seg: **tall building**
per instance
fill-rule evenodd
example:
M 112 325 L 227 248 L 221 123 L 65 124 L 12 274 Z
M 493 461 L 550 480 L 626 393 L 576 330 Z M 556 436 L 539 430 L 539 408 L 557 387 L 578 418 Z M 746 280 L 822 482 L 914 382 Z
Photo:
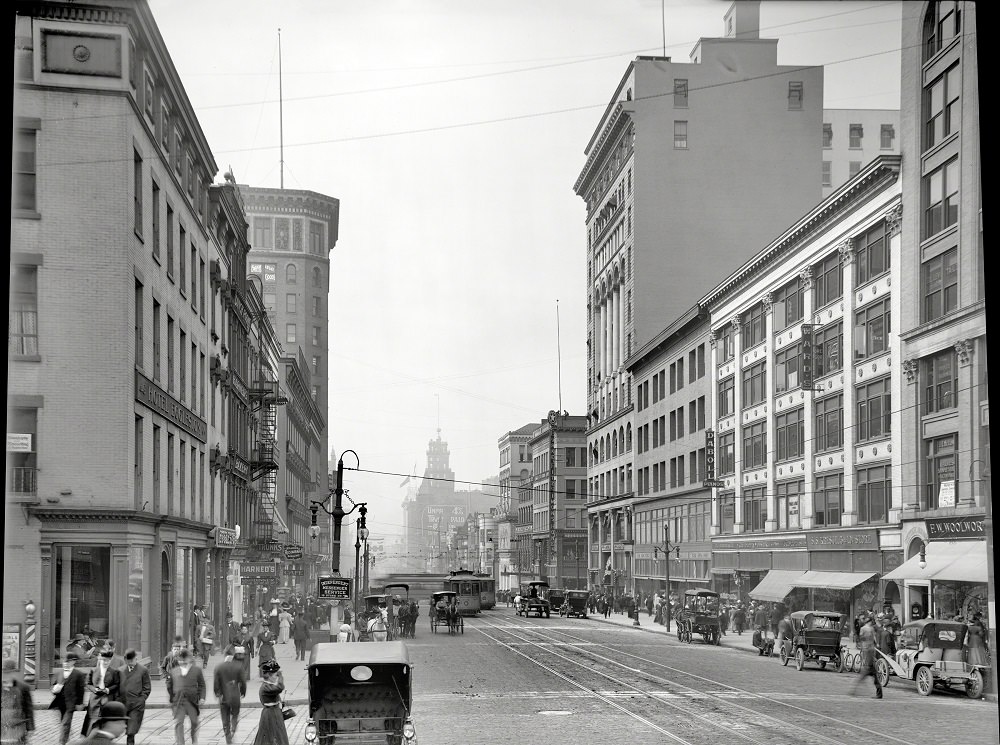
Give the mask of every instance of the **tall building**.
M 714 590 L 785 604 L 792 610 L 811 608 L 834 610 L 846 614 L 882 607 L 883 599 L 900 612 L 898 592 L 879 578 L 900 563 L 900 483 L 899 340 L 889 320 L 897 315 L 905 293 L 899 279 L 900 156 L 880 156 L 716 286 L 700 303 L 710 312 L 713 346 L 709 370 L 715 409 L 711 428 L 716 432 L 716 484 L 711 499 L 711 550 Z M 684 541 L 671 527 L 670 541 Z
M 828 109 L 823 112 L 822 159 L 822 195 L 824 199 L 859 172 L 863 166 L 879 155 L 900 153 L 900 110 L 876 109 Z
M 815 205 L 821 198 L 820 146 L 823 118 L 823 68 L 777 65 L 777 39 L 759 39 L 759 2 L 734 2 L 725 16 L 725 37 L 700 39 L 685 64 L 663 57 L 638 57 L 628 66 L 585 150 L 587 160 L 573 188 L 586 204 L 588 325 L 587 389 L 589 450 L 627 430 L 632 418 L 631 382 L 625 362 L 668 324 L 688 311 L 718 280 L 720 270 L 736 266 Z M 632 490 L 633 452 L 618 448 L 618 454 L 603 464 L 590 463 L 591 500 L 613 499 Z
M 328 398 L 329 368 L 329 293 L 331 268 L 330 255 L 336 244 L 339 227 L 339 200 L 313 191 L 258 187 L 239 185 L 249 224 L 251 248 L 248 271 L 260 280 L 267 317 L 275 331 L 284 356 L 306 363 L 296 378 L 300 382 L 308 372 L 309 393 L 318 412 L 319 429 L 310 424 L 292 459 L 301 473 L 293 477 L 282 473 L 278 479 L 292 478 L 295 483 L 278 495 L 280 503 L 287 494 L 293 498 L 289 504 L 301 520 L 301 508 L 308 510 L 310 501 L 326 499 L 333 484 L 329 483 L 326 456 L 330 446 Z M 323 540 L 306 540 L 304 548 L 309 555 L 310 570 L 318 561 L 329 562 L 329 554 L 320 554 L 320 549 L 329 545 L 330 520 L 318 520 L 323 530 Z M 341 541 L 340 567 L 353 566 L 352 548 L 347 541 Z M 277 440 L 288 454 L 291 440 L 283 429 L 288 419 L 278 420 Z M 296 566 L 293 571 L 305 570 L 303 566 Z
M 210 617 L 220 622 L 230 605 L 229 577 L 232 552 L 244 542 L 250 483 L 240 488 L 216 464 L 235 439 L 253 446 L 252 432 L 236 430 L 213 364 L 233 342 L 219 282 L 225 264 L 236 277 L 245 273 L 242 248 L 228 244 L 246 224 L 238 203 L 229 195 L 212 195 L 217 165 L 145 0 L 101 0 L 85 6 L 72 2 L 18 2 L 15 7 L 14 169 L 11 232 L 11 315 L 8 348 L 8 414 L 4 618 L 37 633 L 31 673 L 45 673 L 78 632 L 111 638 L 153 660 L 164 654 L 174 634 L 191 635 L 188 620 L 193 603 L 207 605 Z M 241 344 L 229 347 L 229 355 L 242 358 L 249 350 Z
M 532 463 L 529 452 L 529 440 L 537 425 L 529 423 L 516 430 L 506 432 L 498 440 L 499 460 L 498 545 L 497 564 L 498 568 L 497 589 L 517 589 L 523 581 L 531 581 L 533 575 L 522 579 L 520 571 L 527 569 L 527 562 L 520 560 L 530 555 L 531 542 L 530 533 L 530 520 L 526 511 L 522 515 L 519 506 L 518 486 L 529 483 Z
M 894 321 L 902 341 L 901 366 L 905 376 L 900 403 L 902 431 L 902 547 L 906 563 L 891 575 L 901 585 L 905 618 L 969 616 L 981 610 L 987 618 L 994 644 L 996 619 L 987 607 L 987 585 L 992 535 L 990 518 L 991 476 L 987 351 L 986 284 L 983 247 L 977 19 L 976 2 L 931 2 L 918 5 L 920 12 L 904 18 L 902 37 L 903 192 L 901 285 L 910 289 Z

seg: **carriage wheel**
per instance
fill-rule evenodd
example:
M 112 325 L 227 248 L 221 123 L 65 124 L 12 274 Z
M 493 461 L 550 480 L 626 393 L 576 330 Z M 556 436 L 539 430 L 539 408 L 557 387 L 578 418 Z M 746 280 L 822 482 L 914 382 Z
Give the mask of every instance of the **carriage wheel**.
M 933 675 L 929 667 L 925 665 L 918 668 L 915 679 L 917 690 L 921 695 L 926 696 L 930 695 L 933 690 L 934 682 Z
M 984 685 L 983 676 L 979 669 L 975 668 L 970 673 L 969 679 L 966 682 L 966 693 L 969 698 L 977 699 L 981 697 L 983 693 Z
M 805 656 L 803 648 L 799 647 L 796 651 L 795 657 L 796 663 L 796 669 L 800 671 L 804 668 Z
M 788 651 L 784 643 L 782 643 L 779 655 L 783 666 L 787 666 L 789 660 L 789 656 Z
M 875 663 L 875 675 L 881 687 L 885 687 L 889 684 L 890 676 L 890 672 L 888 664 L 884 658 L 878 658 Z
M 677 631 L 677 635 L 678 641 L 683 641 L 683 629 L 682 624 L 678 623 Z

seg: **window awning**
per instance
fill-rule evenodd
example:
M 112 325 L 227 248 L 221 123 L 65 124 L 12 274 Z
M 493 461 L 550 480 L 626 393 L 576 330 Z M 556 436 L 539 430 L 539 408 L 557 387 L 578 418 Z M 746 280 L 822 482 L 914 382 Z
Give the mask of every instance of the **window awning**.
M 846 590 L 850 590 L 876 576 L 877 572 L 846 572 L 824 571 L 807 571 L 793 581 L 792 587 L 819 588 Z
M 898 567 L 885 575 L 882 579 L 891 580 L 928 580 L 979 583 L 987 583 L 987 561 L 985 540 L 953 541 L 944 542 L 932 541 L 927 544 L 925 552 L 925 566 L 922 570 L 919 565 L 920 559 L 919 554 L 915 555 Z
M 770 570 L 766 576 L 748 593 L 752 599 L 774 602 L 782 602 L 796 584 L 793 583 L 803 575 L 802 570 Z
M 289 530 L 279 511 L 275 510 L 274 515 L 275 519 L 274 521 L 276 535 L 288 535 Z

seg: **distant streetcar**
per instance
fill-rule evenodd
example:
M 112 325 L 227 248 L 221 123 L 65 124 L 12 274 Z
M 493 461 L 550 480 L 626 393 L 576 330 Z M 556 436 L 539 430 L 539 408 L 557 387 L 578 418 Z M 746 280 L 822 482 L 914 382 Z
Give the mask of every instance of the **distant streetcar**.
M 457 592 L 459 611 L 462 615 L 474 616 L 478 614 L 482 608 L 481 593 L 483 584 L 482 579 L 469 570 L 461 568 L 451 571 L 443 578 L 442 589 Z

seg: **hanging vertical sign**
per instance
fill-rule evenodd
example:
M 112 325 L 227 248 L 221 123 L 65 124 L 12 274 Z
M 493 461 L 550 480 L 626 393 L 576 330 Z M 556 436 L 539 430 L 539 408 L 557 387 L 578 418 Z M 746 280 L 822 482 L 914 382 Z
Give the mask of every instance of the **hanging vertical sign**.
M 813 343 L 814 325 L 810 324 L 803 324 L 801 327 L 801 352 L 800 361 L 802 384 L 803 391 L 813 388 L 814 384 Z
M 703 486 L 707 488 L 724 486 L 724 481 L 715 478 L 715 434 L 713 429 L 706 429 L 706 441 L 705 474 L 703 482 Z

